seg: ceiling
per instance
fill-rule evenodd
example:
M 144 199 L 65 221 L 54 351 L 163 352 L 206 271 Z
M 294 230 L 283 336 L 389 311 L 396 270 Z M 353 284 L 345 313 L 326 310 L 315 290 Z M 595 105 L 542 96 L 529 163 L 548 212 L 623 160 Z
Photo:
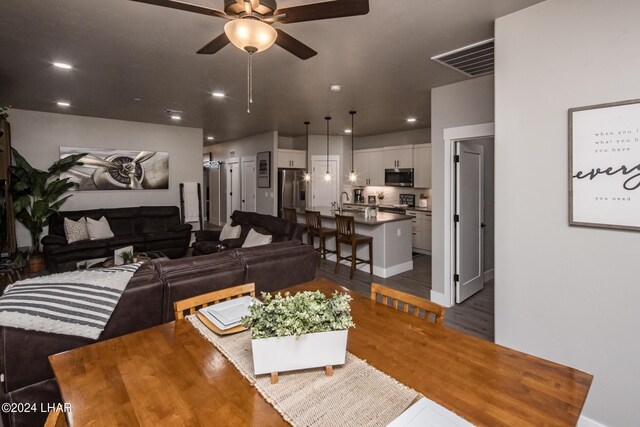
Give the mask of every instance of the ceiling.
M 214 55 L 197 55 L 196 51 L 222 32 L 226 20 L 124 0 L 1 0 L 0 5 L 0 105 L 11 105 L 16 108 L 155 123 L 175 124 L 164 111 L 168 109 L 183 111 L 179 125 L 202 128 L 219 142 L 274 130 L 283 135 L 296 136 L 304 133 L 304 121 L 311 120 L 310 133 L 325 133 L 325 115 L 332 116 L 331 133 L 339 133 L 350 126 L 349 110 L 356 109 L 356 134 L 364 136 L 430 126 L 430 89 L 466 79 L 464 75 L 431 61 L 432 56 L 493 37 L 493 20 L 536 3 L 542 0 L 371 0 L 368 15 L 278 26 L 317 51 L 318 55 L 304 62 L 277 46 L 254 56 L 254 101 L 250 115 L 246 111 L 246 77 L 247 55 L 230 44 Z M 196 4 L 222 9 L 223 0 L 190 0 Z M 316 2 L 312 0 L 278 0 L 278 6 L 285 7 Z M 74 70 L 64 71 L 52 66 L 54 60 L 73 64 Z M 215 90 L 226 92 L 226 99 L 217 99 L 210 95 Z M 328 89 L 331 84 L 342 84 L 342 91 L 336 94 Z M 70 101 L 71 107 L 64 109 L 55 105 L 58 100 Z M 409 124 L 404 120 L 410 116 L 417 117 L 417 123 Z

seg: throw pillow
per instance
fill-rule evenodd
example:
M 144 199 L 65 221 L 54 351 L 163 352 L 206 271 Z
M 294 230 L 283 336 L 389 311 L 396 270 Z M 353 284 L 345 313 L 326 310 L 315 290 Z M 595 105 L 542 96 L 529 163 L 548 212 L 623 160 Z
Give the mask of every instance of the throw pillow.
M 66 237 L 68 243 L 71 243 L 84 240 L 89 240 L 89 236 L 87 228 L 87 222 L 85 217 L 81 217 L 78 221 L 74 221 L 68 218 L 64 218 L 64 229 Z
M 103 215 L 98 221 L 87 217 L 87 227 L 90 240 L 108 239 L 107 238 L 115 237 L 113 233 L 106 218 Z
M 241 231 L 241 226 L 232 227 L 229 223 L 226 223 L 223 227 L 219 239 L 221 241 L 229 239 L 235 239 L 240 237 Z
M 251 247 L 263 245 L 271 243 L 272 239 L 272 235 L 264 235 L 259 233 L 252 229 L 251 229 L 248 234 L 246 239 L 242 246 L 243 247 Z

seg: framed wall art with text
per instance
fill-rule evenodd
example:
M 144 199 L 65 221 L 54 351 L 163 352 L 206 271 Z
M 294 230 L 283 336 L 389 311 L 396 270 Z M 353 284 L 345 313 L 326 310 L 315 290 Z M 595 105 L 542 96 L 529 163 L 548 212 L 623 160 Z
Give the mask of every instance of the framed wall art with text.
M 640 99 L 569 109 L 569 225 L 581 226 L 640 231 Z

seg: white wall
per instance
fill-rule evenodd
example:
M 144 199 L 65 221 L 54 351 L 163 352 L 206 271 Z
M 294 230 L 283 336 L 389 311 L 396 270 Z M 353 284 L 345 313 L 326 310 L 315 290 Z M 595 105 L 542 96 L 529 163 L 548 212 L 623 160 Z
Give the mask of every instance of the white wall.
M 432 291 L 444 293 L 444 273 L 445 269 L 444 248 L 444 165 L 448 159 L 445 155 L 443 140 L 443 132 L 446 128 L 494 122 L 494 90 L 493 75 L 488 75 L 433 89 L 431 93 L 432 97 L 431 135 L 432 147 L 432 273 Z
M 202 144 L 203 134 L 201 129 L 86 117 L 24 110 L 12 109 L 9 118 L 12 134 L 12 147 L 16 148 L 34 167 L 45 170 L 58 159 L 60 146 L 87 147 L 162 151 L 169 152 L 169 190 L 117 191 L 78 191 L 62 206 L 61 210 L 76 210 L 103 207 L 112 207 L 168 205 L 180 206 L 179 186 L 181 182 L 202 182 Z M 17 223 L 18 246 L 30 245 L 30 234 L 21 224 Z
M 277 176 L 276 159 L 278 143 L 278 136 L 277 131 L 273 131 L 236 140 L 214 144 L 210 146 L 204 147 L 204 153 L 208 152 L 212 153 L 212 160 L 226 162 L 230 156 L 230 152 L 235 151 L 235 156 L 240 160 L 241 157 L 254 157 L 260 152 L 271 151 L 271 188 L 256 188 L 256 211 L 265 214 L 274 215 L 277 208 L 277 199 L 275 194 L 277 183 Z
M 594 379 L 583 415 L 609 426 L 639 426 L 640 408 L 637 389 L 640 385 L 640 309 L 640 290 L 639 233 L 568 226 L 567 139 L 567 109 L 574 107 L 640 98 L 640 55 L 638 51 L 640 2 L 624 0 L 550 0 L 496 21 L 496 318 L 496 342 L 592 373 Z

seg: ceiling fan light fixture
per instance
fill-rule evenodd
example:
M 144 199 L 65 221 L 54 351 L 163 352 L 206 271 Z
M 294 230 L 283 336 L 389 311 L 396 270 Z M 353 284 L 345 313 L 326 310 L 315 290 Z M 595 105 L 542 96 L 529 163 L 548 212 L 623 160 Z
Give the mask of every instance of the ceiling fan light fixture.
M 224 25 L 224 31 L 231 43 L 239 49 L 252 53 L 261 52 L 271 47 L 274 43 L 277 37 L 277 32 L 272 26 L 254 18 L 234 19 Z

